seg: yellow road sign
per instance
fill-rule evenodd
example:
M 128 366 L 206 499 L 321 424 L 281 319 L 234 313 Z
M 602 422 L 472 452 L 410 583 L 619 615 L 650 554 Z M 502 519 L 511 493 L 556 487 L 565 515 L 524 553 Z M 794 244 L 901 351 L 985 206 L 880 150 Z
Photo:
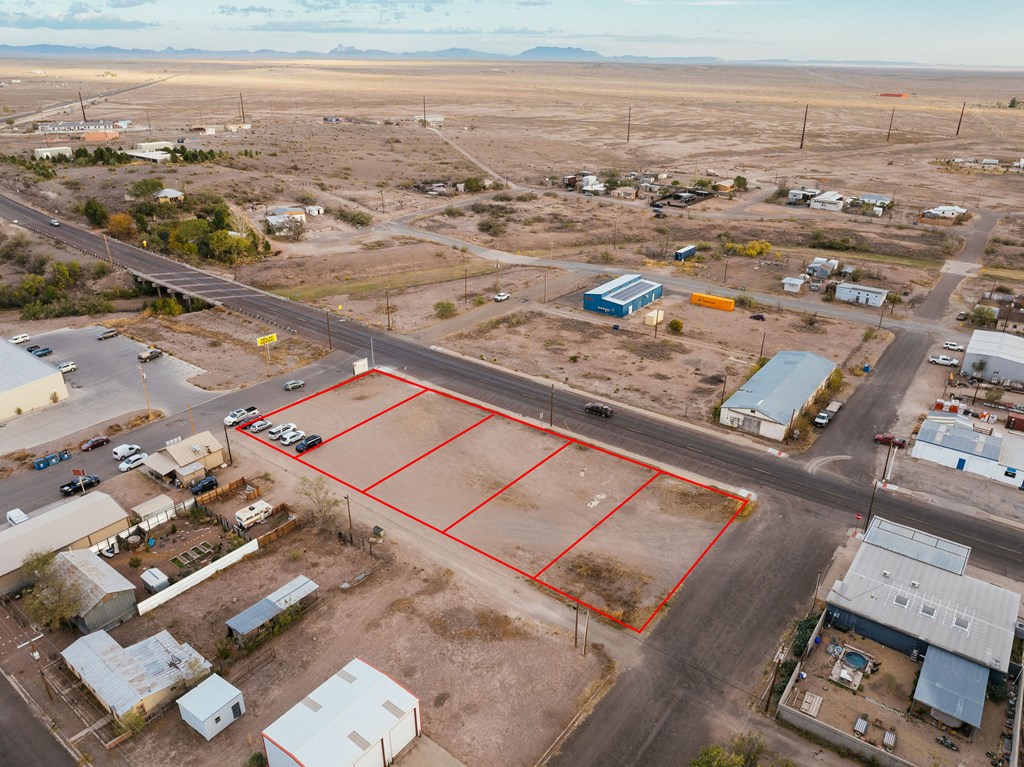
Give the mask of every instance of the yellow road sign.
M 257 338 L 257 346 L 260 347 L 277 341 L 277 333 L 267 335 Z

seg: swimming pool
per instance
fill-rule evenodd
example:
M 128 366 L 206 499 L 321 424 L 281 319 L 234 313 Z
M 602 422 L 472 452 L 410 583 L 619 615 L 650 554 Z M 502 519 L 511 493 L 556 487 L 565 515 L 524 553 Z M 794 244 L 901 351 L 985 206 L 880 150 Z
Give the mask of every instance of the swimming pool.
M 863 671 L 866 667 L 868 663 L 866 656 L 859 652 L 851 650 L 847 650 L 843 657 L 844 662 L 849 666 L 857 670 Z

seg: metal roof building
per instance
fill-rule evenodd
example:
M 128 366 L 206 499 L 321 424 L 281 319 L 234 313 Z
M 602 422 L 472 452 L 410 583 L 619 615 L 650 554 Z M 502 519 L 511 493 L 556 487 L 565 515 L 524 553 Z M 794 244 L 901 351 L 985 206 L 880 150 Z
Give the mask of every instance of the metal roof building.
M 385 674 L 358 659 L 353 659 L 347 665 L 264 730 L 262 736 L 269 767 L 385 767 L 421 733 L 419 700 Z
M 182 719 L 205 737 L 208 741 L 245 713 L 245 705 L 241 691 L 215 673 L 177 700 Z
M 103 630 L 80 638 L 61 653 L 69 669 L 88 687 L 104 708 L 117 717 L 134 710 L 144 713 L 152 711 L 162 703 L 173 698 L 186 687 L 187 683 L 205 675 L 210 669 L 210 664 L 188 644 L 179 644 L 167 631 L 163 631 L 136 644 L 123 648 Z
M 876 307 L 881 307 L 888 294 L 888 290 L 881 288 L 869 286 L 851 282 L 842 282 L 835 288 L 835 300 Z
M 72 623 L 84 634 L 118 625 L 137 615 L 135 586 L 95 553 L 87 549 L 59 552 L 55 559 L 55 568 L 64 578 L 65 582 L 77 584 L 82 596 L 77 614 L 72 618 Z
M 644 279 L 640 274 L 627 274 L 614 279 L 588 291 L 584 295 L 583 309 L 617 317 L 625 317 L 663 296 L 663 285 Z
M 975 330 L 964 354 L 962 369 L 973 372 L 975 363 L 983 361 L 985 365 L 982 375 L 988 381 L 1024 381 L 1024 338 L 1006 333 L 993 331 Z
M 933 708 L 933 716 L 950 725 L 962 721 L 980 724 L 980 702 L 984 701 L 986 684 L 1003 678 L 1008 670 L 1021 595 L 963 574 L 970 555 L 969 547 L 875 517 L 846 575 L 834 584 L 827 598 L 829 619 L 837 628 L 851 631 L 905 653 L 926 657 L 914 698 Z
M 260 639 L 262 634 L 272 629 L 272 623 L 275 618 L 290 607 L 307 605 L 318 600 L 318 585 L 305 576 L 298 576 L 260 601 L 226 621 L 230 635 L 234 637 L 240 646 L 244 646 Z
M 2 341 L 0 345 L 0 419 L 6 419 L 24 413 L 50 405 L 57 401 L 66 400 L 69 395 L 63 376 L 53 365 L 25 351 L 24 347 Z
M 781 441 L 795 416 L 806 408 L 825 387 L 836 365 L 832 361 L 811 352 L 797 351 L 783 351 L 778 353 L 724 402 L 721 408 L 720 423 L 754 434 Z
M 113 537 L 129 529 L 128 515 L 110 496 L 95 489 L 84 495 L 56 504 L 41 514 L 35 514 L 23 523 L 0 530 L 0 593 L 8 593 L 28 584 L 21 567 L 26 555 L 33 552 L 87 549 L 99 546 L 106 548 Z
M 927 416 L 921 426 L 911 452 L 912 457 L 928 461 L 960 471 L 964 471 L 1018 487 L 1024 485 L 1024 437 L 1010 432 L 1002 434 L 986 429 L 982 431 L 974 428 L 974 422 L 962 416 L 935 412 Z

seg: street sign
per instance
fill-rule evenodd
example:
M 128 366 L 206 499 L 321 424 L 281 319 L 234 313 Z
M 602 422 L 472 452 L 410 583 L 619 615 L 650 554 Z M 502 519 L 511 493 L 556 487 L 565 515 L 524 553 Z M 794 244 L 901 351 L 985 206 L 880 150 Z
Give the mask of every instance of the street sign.
M 256 342 L 258 347 L 261 347 L 266 345 L 277 341 L 277 334 L 273 333 L 257 338 Z
M 86 471 L 82 469 L 72 469 L 72 472 L 73 476 L 77 477 L 81 477 L 86 476 Z

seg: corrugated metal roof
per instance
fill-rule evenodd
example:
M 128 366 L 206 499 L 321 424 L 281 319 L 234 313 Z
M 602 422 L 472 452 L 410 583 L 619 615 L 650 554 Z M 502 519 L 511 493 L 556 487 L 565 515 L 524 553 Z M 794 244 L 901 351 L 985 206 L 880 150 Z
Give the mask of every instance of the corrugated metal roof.
M 932 535 L 916 529 L 875 516 L 863 540 L 865 542 L 960 575 L 964 573 L 971 551 L 970 547 Z
M 1007 672 L 1021 596 L 1017 593 L 971 577 L 957 574 L 905 555 L 863 541 L 845 577 L 834 585 L 827 598 L 830 604 L 890 627 L 988 667 Z
M 143 464 L 162 476 L 166 476 L 171 474 L 177 470 L 178 466 L 163 450 L 150 454 L 143 460 Z
M 1003 360 L 1015 364 L 1024 364 L 1024 338 L 1010 334 L 992 331 L 975 330 L 967 347 L 965 355 L 977 355 L 990 358 L 987 368 L 990 373 L 998 370 L 999 360 Z
M 641 295 L 662 286 L 657 283 L 643 279 L 624 287 L 612 294 L 605 297 L 605 300 L 614 303 L 626 304 Z
M 354 659 L 346 666 L 264 730 L 264 735 L 292 755 L 306 767 L 335 767 L 353 763 L 367 751 L 365 744 L 377 744 L 399 719 L 420 705 L 418 699 L 386 675 L 358 659 Z
M 82 594 L 82 602 L 78 614 L 84 616 L 108 595 L 126 591 L 134 592 L 134 585 L 90 549 L 59 552 L 55 559 L 55 566 L 58 572 L 80 587 Z
M 936 418 L 928 416 L 920 428 L 916 441 L 930 444 L 993 461 L 999 461 L 1002 444 L 1002 436 L 994 433 L 990 435 L 973 430 L 970 426 L 969 422 L 946 418 Z
M 853 292 L 857 292 L 878 295 L 888 295 L 888 290 L 883 288 L 875 287 L 852 282 L 843 282 L 836 286 L 837 294 L 840 290 L 844 293 Z
M 45 513 L 32 516 L 26 522 L 0 530 L 0 575 L 5 575 L 19 569 L 27 554 L 43 550 L 56 551 L 64 548 L 118 522 L 124 522 L 123 529 L 127 529 L 127 513 L 106 493 L 94 490 L 86 494 L 56 505 Z
M 803 408 L 836 367 L 835 363 L 814 353 L 802 351 L 780 351 L 768 363 L 729 397 L 722 407 L 735 410 L 753 410 L 764 415 L 781 424 L 789 424 L 794 412 Z
M 177 700 L 180 709 L 186 710 L 202 721 L 206 720 L 241 694 L 240 690 L 218 675 L 214 673 L 200 684 Z
M 590 290 L 586 291 L 585 296 L 593 296 L 602 297 L 606 296 L 636 280 L 640 279 L 642 275 L 636 274 L 626 274 L 602 284 Z
M 62 376 L 53 365 L 34 355 L 24 351 L 25 346 L 8 343 L 5 339 L 0 339 L 0 393 L 29 384 L 43 385 L 43 382 L 52 377 L 55 386 L 60 380 L 60 387 L 65 387 Z
M 139 516 L 142 520 L 150 516 L 158 514 L 170 509 L 175 505 L 173 500 L 165 494 L 160 494 L 132 508 L 132 512 Z
M 211 665 L 188 644 L 179 644 L 166 630 L 124 649 L 105 631 L 98 631 L 80 638 L 61 654 L 68 665 L 96 695 L 104 706 L 119 716 L 132 709 L 143 699 L 170 687 L 201 669 L 208 671 Z
M 318 585 L 306 576 L 298 576 L 268 596 L 226 621 L 226 625 L 233 631 L 243 636 L 258 628 L 278 615 L 290 606 L 318 589 Z
M 914 694 L 914 700 L 976 727 L 981 725 L 982 716 L 989 676 L 988 668 L 937 647 L 929 647 Z

